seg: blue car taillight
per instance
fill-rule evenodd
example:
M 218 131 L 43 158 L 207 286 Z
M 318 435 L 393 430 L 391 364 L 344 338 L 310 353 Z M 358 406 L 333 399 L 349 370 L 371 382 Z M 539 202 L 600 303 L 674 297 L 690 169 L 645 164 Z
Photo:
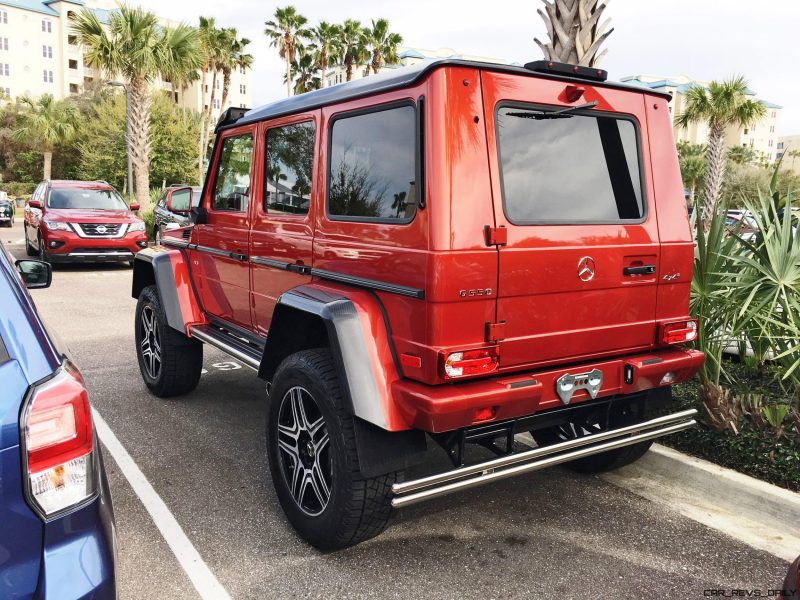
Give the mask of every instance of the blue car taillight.
M 24 455 L 28 481 L 28 496 L 35 509 L 45 518 L 62 513 L 94 496 L 97 490 L 93 455 L 94 445 L 92 422 L 87 392 L 79 372 L 69 363 L 65 363 L 54 377 L 34 387 L 24 409 L 21 426 L 24 443 Z

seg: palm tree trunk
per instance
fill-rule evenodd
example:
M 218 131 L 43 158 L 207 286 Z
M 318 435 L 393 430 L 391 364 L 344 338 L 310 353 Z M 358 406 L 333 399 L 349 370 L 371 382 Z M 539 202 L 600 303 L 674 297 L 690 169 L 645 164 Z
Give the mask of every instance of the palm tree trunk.
M 147 211 L 150 205 L 149 188 L 149 156 L 151 145 L 149 134 L 150 124 L 150 113 L 152 98 L 148 91 L 147 81 L 141 79 L 134 79 L 130 84 L 130 92 L 131 142 L 131 147 L 135 177 L 135 186 L 136 198 L 143 212 Z
M 346 57 L 345 56 L 346 77 L 346 81 L 351 81 L 353 72 L 353 60 L 352 56 Z
M 53 151 L 47 150 L 43 152 L 43 176 L 44 180 L 50 180 L 51 178 L 52 152 Z
M 287 93 L 287 97 L 290 97 L 292 95 L 291 86 L 292 82 L 290 72 L 291 74 L 291 60 L 287 51 L 286 56 L 286 71 Z
M 223 86 L 221 104 L 221 109 L 224 110 L 228 99 L 230 86 L 231 82 L 231 70 L 226 68 L 223 72 Z
M 693 181 L 690 186 L 689 191 L 689 201 L 691 206 L 695 206 L 694 205 L 696 190 L 696 183 Z
M 198 182 L 202 185 L 204 177 L 204 171 L 205 139 L 206 107 L 206 92 L 207 70 L 204 66 L 201 70 L 201 100 L 200 123 L 200 127 L 198 143 Z
M 327 83 L 326 79 L 327 71 L 327 53 L 322 49 L 320 57 L 320 64 L 322 76 L 321 86 L 322 88 L 326 87 Z
M 381 65 L 382 59 L 380 52 L 376 51 L 373 58 L 372 65 L 373 74 L 378 74 Z
M 708 229 L 711 217 L 717 206 L 721 193 L 725 170 L 725 131 L 723 125 L 713 123 L 710 129 L 707 153 L 707 173 L 705 179 L 705 197 L 702 217 L 704 228 Z

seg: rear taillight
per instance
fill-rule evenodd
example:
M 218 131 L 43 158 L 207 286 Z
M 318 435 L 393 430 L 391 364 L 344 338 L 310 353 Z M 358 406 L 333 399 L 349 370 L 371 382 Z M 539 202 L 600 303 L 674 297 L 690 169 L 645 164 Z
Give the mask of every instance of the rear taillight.
M 665 323 L 660 326 L 660 330 L 659 339 L 662 344 L 683 344 L 691 342 L 697 339 L 698 333 L 698 321 L 691 319 L 670 323 Z
M 499 346 L 492 346 L 484 348 L 452 352 L 443 356 L 442 364 L 443 368 L 443 374 L 446 379 L 453 379 L 486 374 L 491 373 L 497 370 L 499 363 Z
M 39 512 L 46 518 L 62 512 L 93 496 L 96 490 L 93 463 L 93 430 L 87 392 L 79 373 L 72 365 L 66 363 L 54 377 L 34 387 L 25 408 L 21 425 L 29 487 L 29 498 Z

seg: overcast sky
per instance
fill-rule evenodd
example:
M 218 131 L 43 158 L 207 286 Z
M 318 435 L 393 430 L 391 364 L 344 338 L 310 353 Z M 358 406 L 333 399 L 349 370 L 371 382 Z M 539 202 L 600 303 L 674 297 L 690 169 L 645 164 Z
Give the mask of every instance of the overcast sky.
M 800 20 L 800 1 L 793 0 L 611 0 L 606 11 L 615 30 L 605 44 L 609 51 L 602 65 L 613 79 L 641 73 L 667 76 L 682 74 L 701 80 L 725 78 L 733 74 L 743 74 L 760 97 L 783 106 L 780 135 L 800 134 L 800 43 L 798 39 Z M 543 57 L 532 37 L 544 37 L 544 25 L 536 13 L 540 0 L 491 0 L 482 2 L 450 0 L 373 0 L 365 3 L 352 0 L 298 0 L 293 3 L 313 24 L 320 20 L 339 22 L 352 17 L 367 24 L 371 18 L 387 17 L 393 29 L 404 36 L 405 45 L 424 48 L 450 47 L 461 53 L 501 58 L 522 63 Z M 259 105 L 285 96 L 282 62 L 263 34 L 264 24 L 281 4 L 240 0 L 171 0 L 138 0 L 144 6 L 165 17 L 197 24 L 197 15 L 215 16 L 219 25 L 236 27 L 242 35 L 252 39 L 251 52 L 254 56 L 254 105 Z

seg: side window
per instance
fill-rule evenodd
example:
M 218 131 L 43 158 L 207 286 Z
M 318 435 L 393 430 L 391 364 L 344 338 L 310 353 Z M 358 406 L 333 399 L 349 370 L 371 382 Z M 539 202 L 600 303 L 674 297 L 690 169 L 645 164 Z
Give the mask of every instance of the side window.
M 218 211 L 246 212 L 249 204 L 250 182 L 250 174 L 253 146 L 253 138 L 250 134 L 225 138 L 222 143 L 211 208 Z
M 416 140 L 415 107 L 402 106 L 370 113 L 336 118 L 331 128 L 328 181 L 328 213 L 334 218 L 360 221 L 379 220 L 385 222 L 409 222 L 414 216 L 417 204 L 416 183 Z
M 313 122 L 303 122 L 267 130 L 265 186 L 263 204 L 264 212 L 275 214 L 307 214 L 309 209 L 311 194 L 315 138 L 315 127 Z

